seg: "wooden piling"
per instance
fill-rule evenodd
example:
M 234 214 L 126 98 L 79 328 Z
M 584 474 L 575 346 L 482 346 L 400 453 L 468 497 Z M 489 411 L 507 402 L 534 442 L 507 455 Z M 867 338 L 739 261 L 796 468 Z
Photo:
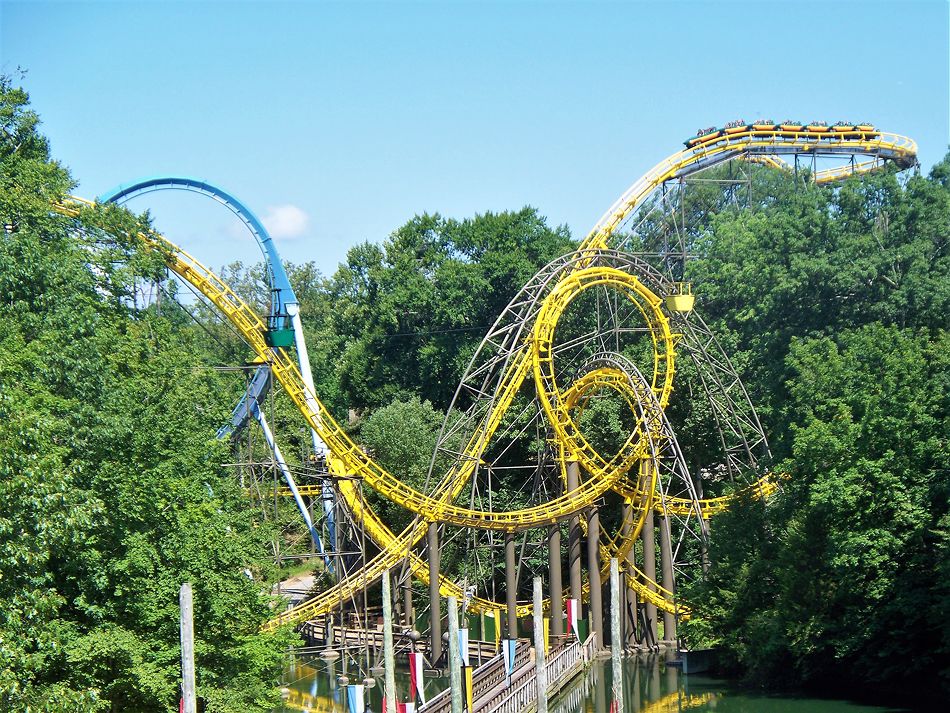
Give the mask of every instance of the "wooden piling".
M 390 573 L 387 569 L 382 576 L 383 639 L 384 677 L 384 694 L 387 705 L 387 710 L 396 711 L 395 662 L 393 640 L 392 599 L 391 590 Z
M 192 585 L 186 582 L 181 585 L 179 598 L 180 602 L 180 628 L 182 675 L 182 697 L 184 713 L 197 713 L 195 682 L 194 640 Z
M 462 687 L 460 666 L 461 662 L 459 644 L 459 623 L 456 597 L 450 595 L 447 599 L 448 609 L 448 635 L 449 633 L 447 664 L 449 670 L 451 703 L 451 713 L 462 713 Z
M 547 713 L 547 686 L 545 660 L 545 645 L 544 624 L 542 606 L 542 581 L 540 577 L 535 577 L 533 581 L 534 636 L 537 692 L 537 713 Z
M 623 713 L 623 678 L 621 654 L 623 643 L 623 637 L 621 625 L 621 591 L 618 559 L 612 558 L 610 562 L 610 589 L 611 597 L 610 608 L 611 630 L 612 687 L 614 705 L 612 709 L 613 713 Z

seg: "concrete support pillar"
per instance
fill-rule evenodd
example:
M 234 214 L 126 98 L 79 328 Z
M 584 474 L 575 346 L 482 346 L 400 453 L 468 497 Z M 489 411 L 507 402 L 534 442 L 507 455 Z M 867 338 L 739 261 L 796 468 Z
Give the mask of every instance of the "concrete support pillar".
M 403 586 L 403 608 L 404 626 L 410 630 L 414 628 L 415 617 L 413 603 L 412 580 L 409 576 Z
M 571 596 L 580 604 L 582 600 L 581 555 L 581 531 L 579 515 L 575 514 L 570 518 L 569 541 L 569 554 L 568 558 Z M 577 461 L 568 461 L 567 466 L 567 488 L 569 492 L 579 487 L 579 465 Z
M 595 636 L 594 645 L 596 649 L 602 648 L 604 643 L 603 626 L 602 586 L 600 574 L 599 541 L 600 534 L 599 513 L 596 505 L 590 508 L 588 515 L 587 549 L 588 571 L 590 598 L 589 619 L 591 631 Z
M 551 635 L 559 636 L 564 634 L 563 610 L 563 595 L 561 548 L 561 536 L 559 524 L 549 526 L 548 537 L 549 575 L 549 582 L 551 609 Z
M 654 522 L 652 507 L 646 518 L 641 535 L 643 550 L 643 571 L 649 581 L 647 586 L 652 591 L 656 590 L 652 583 L 656 581 L 656 568 Z M 657 640 L 657 610 L 655 605 L 648 600 L 645 604 L 646 631 L 643 633 L 647 644 L 654 645 Z
M 638 626 L 638 600 L 635 590 L 628 586 L 626 577 L 621 571 L 621 585 L 624 613 L 622 622 L 623 630 L 623 644 L 626 649 L 631 649 L 638 644 L 637 630 Z M 634 527 L 634 507 L 628 502 L 624 504 L 622 531 L 625 538 L 630 537 Z M 628 563 L 635 566 L 635 558 L 636 550 L 635 543 L 632 543 L 626 557 Z
M 662 587 L 669 592 L 674 592 L 673 564 L 670 526 L 668 516 L 660 516 L 661 561 L 662 581 Z M 664 630 L 664 641 L 674 646 L 677 637 L 675 614 L 664 610 L 663 614 Z
M 507 615 L 506 615 L 508 638 L 513 639 L 518 639 L 517 614 L 517 571 L 515 549 L 515 533 L 508 531 L 505 535 L 505 567 Z
M 433 666 L 442 656 L 441 612 L 439 585 L 440 559 L 438 528 L 436 523 L 430 523 L 427 532 L 427 542 L 429 573 L 430 619 L 429 625 L 431 660 Z

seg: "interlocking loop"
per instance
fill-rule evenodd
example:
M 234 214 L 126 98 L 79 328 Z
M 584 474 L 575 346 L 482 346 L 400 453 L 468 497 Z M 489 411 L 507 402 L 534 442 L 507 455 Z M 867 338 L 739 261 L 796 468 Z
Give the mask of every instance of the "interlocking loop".
M 634 464 L 647 462 L 651 443 L 664 438 L 657 419 L 642 419 L 651 399 L 662 411 L 668 403 L 674 372 L 674 339 L 659 298 L 632 275 L 597 262 L 597 251 L 610 247 L 613 234 L 625 220 L 660 184 L 732 159 L 750 159 L 774 163 L 782 156 L 819 154 L 870 157 L 868 161 L 815 174 L 818 183 L 872 170 L 888 159 L 905 168 L 916 160 L 916 144 L 904 137 L 881 133 L 836 136 L 830 133 L 754 130 L 737 132 L 677 153 L 654 167 L 616 201 L 577 250 L 580 258 L 552 287 L 528 336 L 509 360 L 491 409 L 469 440 L 458 463 L 428 496 L 405 485 L 366 455 L 347 435 L 303 380 L 296 365 L 282 349 L 270 349 L 265 340 L 266 325 L 220 278 L 179 248 L 155 233 L 139 235 L 143 247 L 161 252 L 169 268 L 213 303 L 271 369 L 291 399 L 329 448 L 333 471 L 360 479 L 386 497 L 420 516 L 397 537 L 372 511 L 351 479 L 340 480 L 339 490 L 352 514 L 382 551 L 362 569 L 311 600 L 275 618 L 271 627 L 329 612 L 400 561 L 406 561 L 417 578 L 428 582 L 427 565 L 412 551 L 425 533 L 428 520 L 475 528 L 511 531 L 555 521 L 591 504 L 610 487 L 629 498 L 652 498 L 653 486 L 627 476 Z M 481 464 L 481 457 L 528 375 L 533 375 L 537 394 L 559 446 L 562 459 L 577 458 L 589 474 L 579 488 L 543 505 L 506 512 L 466 509 L 453 503 Z M 584 375 L 562 393 L 554 377 L 554 329 L 567 306 L 586 289 L 599 285 L 615 288 L 638 307 L 653 341 L 654 365 L 649 394 L 637 388 L 623 368 Z M 641 405 L 641 419 L 618 453 L 607 459 L 585 440 L 571 411 L 590 385 L 618 389 L 631 405 L 635 398 Z M 730 498 L 679 501 L 669 497 L 653 506 L 667 513 L 700 513 L 704 517 L 727 507 Z M 645 598 L 670 612 L 676 608 L 671 595 L 630 567 L 627 581 Z M 439 584 L 443 595 L 461 596 L 461 589 L 444 577 Z M 495 603 L 475 597 L 469 608 L 478 611 L 498 608 Z M 603 553 L 624 552 L 632 540 L 629 534 Z M 74 216 L 85 201 L 75 199 L 59 209 Z M 775 485 L 762 480 L 751 487 L 759 494 L 769 493 Z M 526 614 L 531 607 L 521 606 L 518 615 Z

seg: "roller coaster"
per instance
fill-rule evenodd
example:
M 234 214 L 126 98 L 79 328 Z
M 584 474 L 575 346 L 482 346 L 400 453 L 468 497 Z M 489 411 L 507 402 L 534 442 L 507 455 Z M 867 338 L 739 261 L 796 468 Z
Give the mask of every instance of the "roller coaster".
M 332 533 L 335 513 L 344 510 L 370 542 L 357 566 L 336 572 L 335 582 L 314 597 L 276 616 L 268 627 L 286 625 L 333 612 L 389 570 L 398 568 L 445 596 L 458 596 L 472 613 L 496 611 L 504 607 L 491 592 L 475 590 L 438 572 L 438 543 L 458 536 L 475 558 L 502 539 L 522 538 L 522 556 L 542 532 L 557 533 L 568 520 L 582 528 L 596 527 L 597 507 L 623 513 L 615 532 L 597 535 L 600 573 L 591 565 L 585 593 L 605 574 L 611 556 L 621 561 L 630 590 L 646 604 L 672 615 L 689 616 L 674 594 L 681 577 L 695 577 L 705 549 L 709 519 L 743 494 L 764 498 L 780 488 L 780 475 L 770 472 L 768 439 L 728 352 L 699 314 L 686 276 L 691 250 L 688 234 L 675 212 L 691 182 L 723 164 L 777 166 L 820 184 L 894 165 L 903 170 L 916 164 L 916 143 L 866 124 L 736 122 L 721 129 L 703 130 L 680 151 L 658 163 L 616 200 L 575 250 L 543 267 L 512 299 L 481 341 L 456 391 L 433 453 L 425 489 L 412 488 L 379 464 L 356 443 L 315 394 L 297 300 L 266 230 L 241 202 L 205 181 L 169 176 L 138 181 L 103 195 L 99 201 L 118 201 L 149 190 L 180 189 L 202 192 L 227 205 L 243 220 L 264 251 L 273 293 L 270 315 L 261 316 L 202 263 L 154 231 L 137 235 L 143 249 L 161 254 L 169 270 L 194 289 L 227 320 L 254 352 L 260 367 L 220 437 L 228 437 L 257 419 L 286 479 L 286 493 L 294 498 L 329 568 L 333 564 L 303 501 L 308 496 L 319 498 Z M 260 405 L 272 378 L 278 382 L 306 421 L 321 474 L 318 485 L 296 485 Z M 678 373 L 687 373 L 692 396 L 704 402 L 716 455 L 699 464 L 685 458 L 670 411 Z M 623 402 L 630 433 L 614 454 L 600 452 L 582 428 L 584 409 L 606 394 Z M 370 504 L 364 486 L 412 514 L 411 523 L 394 533 Z M 524 473 L 521 493 L 501 492 L 499 474 Z M 653 517 L 659 517 L 663 578 L 655 576 Z M 89 202 L 75 197 L 60 208 L 76 216 Z M 535 451 L 514 464 L 511 453 L 528 440 Z M 670 227 L 659 244 L 644 237 L 661 223 Z M 724 493 L 705 498 L 702 481 L 723 484 Z M 531 612 L 530 603 L 517 603 L 518 617 Z M 635 543 L 645 537 L 644 543 L 637 560 Z

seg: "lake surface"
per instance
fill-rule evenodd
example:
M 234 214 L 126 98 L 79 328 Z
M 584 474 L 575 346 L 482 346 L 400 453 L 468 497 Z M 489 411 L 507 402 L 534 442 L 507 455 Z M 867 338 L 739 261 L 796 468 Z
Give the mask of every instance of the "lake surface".
M 863 705 L 848 701 L 781 695 L 758 695 L 738 688 L 727 682 L 693 674 L 687 676 L 677 667 L 667 665 L 661 656 L 624 658 L 623 685 L 624 711 L 642 713 L 670 713 L 715 711 L 719 713 L 899 713 L 905 709 Z M 348 713 L 345 692 L 337 679 L 345 674 L 351 683 L 359 683 L 368 677 L 373 677 L 377 685 L 367 691 L 371 711 L 381 712 L 382 672 L 372 673 L 365 657 L 325 661 L 316 657 L 295 656 L 288 663 L 283 684 L 289 689 L 286 703 L 274 712 L 308 711 L 312 713 Z M 611 713 L 612 687 L 610 659 L 596 662 L 548 704 L 551 713 Z M 426 675 L 426 694 L 430 697 L 447 686 L 447 679 Z M 409 684 L 408 670 L 397 670 L 397 689 L 401 700 Z

